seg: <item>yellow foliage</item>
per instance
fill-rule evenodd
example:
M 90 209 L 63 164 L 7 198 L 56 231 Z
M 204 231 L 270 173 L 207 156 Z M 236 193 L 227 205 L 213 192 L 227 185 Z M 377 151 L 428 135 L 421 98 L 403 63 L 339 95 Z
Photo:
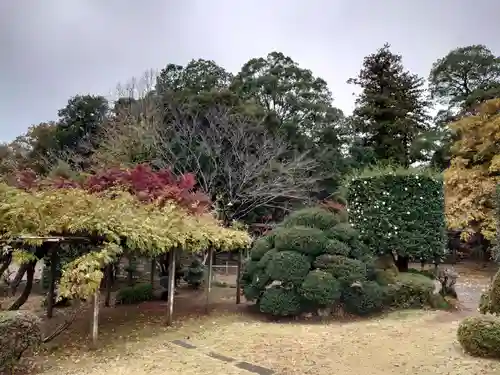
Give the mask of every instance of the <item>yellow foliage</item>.
M 6 243 L 21 235 L 38 236 L 67 236 L 72 235 L 85 236 L 104 243 L 103 248 L 78 258 L 65 269 L 61 285 L 63 295 L 83 298 L 90 295 L 99 284 L 102 277 L 100 268 L 114 257 L 123 247 L 152 257 L 179 247 L 187 251 L 199 251 L 212 247 L 218 250 L 230 250 L 247 247 L 251 239 L 246 232 L 222 227 L 214 218 L 208 215 L 195 216 L 188 213 L 174 204 L 168 204 L 162 207 L 153 204 L 145 205 L 129 194 L 116 191 L 99 196 L 76 188 L 26 192 L 0 183 L 0 240 Z
M 446 214 L 449 226 L 453 228 L 466 228 L 472 220 L 477 221 L 482 232 L 488 239 L 493 239 L 495 232 L 495 220 L 494 216 L 495 204 L 495 189 L 500 180 L 498 173 L 500 169 L 500 99 L 495 99 L 484 103 L 479 109 L 477 114 L 463 118 L 450 125 L 453 131 L 457 134 L 458 138 L 452 148 L 452 158 L 450 167 L 444 172 Z

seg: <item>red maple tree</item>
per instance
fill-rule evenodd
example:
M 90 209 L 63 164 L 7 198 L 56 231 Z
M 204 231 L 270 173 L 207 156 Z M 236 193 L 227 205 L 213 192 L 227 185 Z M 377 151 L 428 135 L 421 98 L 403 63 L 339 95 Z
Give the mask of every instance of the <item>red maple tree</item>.
M 194 175 L 189 173 L 176 177 L 168 168 L 154 171 L 147 164 L 142 164 L 129 169 L 123 168 L 109 168 L 89 176 L 80 182 L 61 177 L 41 179 L 32 171 L 28 170 L 18 173 L 16 180 L 16 186 L 25 190 L 49 188 L 82 188 L 92 193 L 99 193 L 114 188 L 122 189 L 135 196 L 142 201 L 149 203 L 153 202 L 162 205 L 168 202 L 173 202 L 193 213 L 205 212 L 210 205 L 210 200 L 206 195 L 196 191 L 196 180 Z

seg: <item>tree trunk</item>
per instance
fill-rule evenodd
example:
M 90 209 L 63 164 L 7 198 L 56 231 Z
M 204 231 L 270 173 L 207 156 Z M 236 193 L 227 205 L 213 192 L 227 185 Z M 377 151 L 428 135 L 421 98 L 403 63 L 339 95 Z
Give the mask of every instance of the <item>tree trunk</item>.
M 27 300 L 31 292 L 33 285 L 34 275 L 35 271 L 36 261 L 31 262 L 27 263 L 26 274 L 27 272 L 27 280 L 26 285 L 22 293 L 19 297 L 8 309 L 9 311 L 18 310 Z
M 1 279 L 3 275 L 10 265 L 12 260 L 12 253 L 10 252 L 3 257 L 2 258 L 2 264 L 0 267 L 0 277 Z
M 408 272 L 409 268 L 409 257 L 405 256 L 399 256 L 399 254 L 395 262 L 399 272 Z
M 10 291 L 12 296 L 15 296 L 17 289 L 17 288 L 22 280 L 22 279 L 26 273 L 29 267 L 29 263 L 23 263 L 19 268 L 10 286 Z

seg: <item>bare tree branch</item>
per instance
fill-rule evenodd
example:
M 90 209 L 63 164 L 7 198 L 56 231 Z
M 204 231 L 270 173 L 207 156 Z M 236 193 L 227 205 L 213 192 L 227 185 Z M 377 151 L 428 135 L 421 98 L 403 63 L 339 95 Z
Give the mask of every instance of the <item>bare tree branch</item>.
M 174 114 L 171 124 L 157 129 L 156 140 L 156 149 L 160 158 L 168 165 L 180 165 L 180 169 L 195 172 L 203 189 L 219 204 L 223 204 L 227 220 L 236 220 L 244 218 L 250 212 L 258 208 L 275 206 L 278 200 L 308 201 L 318 180 L 311 172 L 317 166 L 315 161 L 302 154 L 298 155 L 292 151 L 286 141 L 270 133 L 262 126 L 251 119 L 234 113 L 230 108 L 215 105 L 194 115 L 171 103 L 170 113 Z M 178 149 L 183 150 L 183 155 L 179 157 Z

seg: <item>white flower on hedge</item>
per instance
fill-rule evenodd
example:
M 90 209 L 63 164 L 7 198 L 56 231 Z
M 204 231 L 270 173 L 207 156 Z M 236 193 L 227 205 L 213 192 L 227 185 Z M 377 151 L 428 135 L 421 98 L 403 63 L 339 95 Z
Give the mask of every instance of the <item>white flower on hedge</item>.
M 410 215 L 410 211 L 405 212 L 409 215 Z
M 403 189 L 406 191 L 408 191 L 408 188 L 406 187 Z

